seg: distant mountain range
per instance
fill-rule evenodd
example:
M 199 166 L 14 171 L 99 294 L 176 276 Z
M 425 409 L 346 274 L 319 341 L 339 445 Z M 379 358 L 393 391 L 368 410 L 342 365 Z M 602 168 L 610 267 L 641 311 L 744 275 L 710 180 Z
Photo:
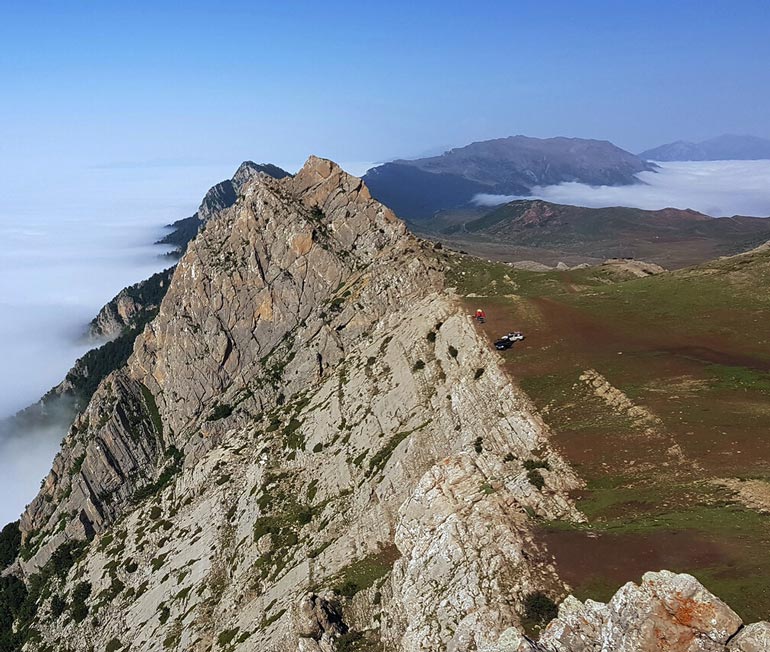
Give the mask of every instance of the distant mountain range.
M 640 153 L 639 157 L 646 160 L 655 161 L 699 161 L 722 160 L 753 160 L 770 159 L 770 140 L 748 135 L 724 135 L 697 143 L 686 141 L 678 141 L 660 146 Z
M 559 137 L 546 139 L 515 136 L 475 143 L 450 150 L 439 156 L 409 160 L 398 160 L 369 169 L 364 179 L 373 196 L 390 207 L 402 218 L 417 220 L 429 218 L 438 211 L 467 206 L 477 194 L 529 195 L 533 187 L 572 181 L 595 185 L 627 185 L 637 183 L 636 175 L 642 171 L 654 170 L 656 166 L 606 141 Z
M 744 251 L 770 240 L 770 219 L 751 217 L 714 218 L 692 210 L 667 209 L 652 211 L 626 207 L 590 208 L 555 204 L 539 200 L 520 200 L 506 204 L 479 218 L 445 228 L 444 233 L 465 249 L 480 254 L 509 251 L 525 252 L 528 258 L 549 264 L 559 260 L 594 262 L 610 258 L 632 258 L 657 263 L 668 268 L 686 267 L 719 257 Z

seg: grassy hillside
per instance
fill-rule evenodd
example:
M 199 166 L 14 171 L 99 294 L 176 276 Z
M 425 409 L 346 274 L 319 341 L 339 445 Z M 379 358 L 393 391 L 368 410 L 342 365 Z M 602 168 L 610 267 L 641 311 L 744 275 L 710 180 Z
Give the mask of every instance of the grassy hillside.
M 544 273 L 515 271 L 510 266 L 457 255 L 448 256 L 454 282 L 470 310 L 485 307 L 489 320 L 481 327 L 491 339 L 511 329 L 524 330 L 528 339 L 503 354 L 508 370 L 536 402 L 553 431 L 554 442 L 586 481 L 588 487 L 575 498 L 590 521 L 586 527 L 565 528 L 563 524 L 541 523 L 541 534 L 556 558 L 556 565 L 581 598 L 607 599 L 623 582 L 637 579 L 643 571 L 665 569 L 692 573 L 748 620 L 770 616 L 770 567 L 764 562 L 770 534 L 770 296 L 770 249 L 686 270 L 633 280 L 604 268 Z
M 748 217 L 713 218 L 694 211 L 671 209 L 651 211 L 625 207 L 591 208 L 554 204 L 538 200 L 519 200 L 499 207 L 482 216 L 464 220 L 453 220 L 451 215 L 443 215 L 444 234 L 474 253 L 486 244 L 500 244 L 531 249 L 530 257 L 540 261 L 539 251 L 546 255 L 557 254 L 602 260 L 613 257 L 632 258 L 658 263 L 668 268 L 680 268 L 701 263 L 721 256 L 732 255 L 753 248 L 770 239 L 770 219 Z

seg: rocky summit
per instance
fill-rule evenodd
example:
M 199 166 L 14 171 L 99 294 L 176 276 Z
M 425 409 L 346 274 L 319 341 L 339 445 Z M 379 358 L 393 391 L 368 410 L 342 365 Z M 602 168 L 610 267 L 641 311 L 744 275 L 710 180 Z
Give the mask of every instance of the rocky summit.
M 11 610 L 12 630 L 0 622 L 10 649 L 93 651 L 229 650 L 325 652 L 352 650 L 411 651 L 560 652 L 653 650 L 754 652 L 770 649 L 770 624 L 748 625 L 689 575 L 647 573 L 639 585 L 627 584 L 606 604 L 572 598 L 544 542 L 533 534 L 537 521 L 580 523 L 584 517 L 569 497 L 583 482 L 549 443 L 549 430 L 526 395 L 501 367 L 499 356 L 477 330 L 447 281 L 441 250 L 410 235 L 396 215 L 372 198 L 365 184 L 327 160 L 311 157 L 296 176 L 279 178 L 258 172 L 238 181 L 237 196 L 209 216 L 176 267 L 158 309 L 137 339 L 126 364 L 106 377 L 72 425 L 40 491 L 21 517 L 21 549 L 1 578 L 17 592 L 21 606 Z M 537 640 L 532 626 L 557 603 L 562 605 Z

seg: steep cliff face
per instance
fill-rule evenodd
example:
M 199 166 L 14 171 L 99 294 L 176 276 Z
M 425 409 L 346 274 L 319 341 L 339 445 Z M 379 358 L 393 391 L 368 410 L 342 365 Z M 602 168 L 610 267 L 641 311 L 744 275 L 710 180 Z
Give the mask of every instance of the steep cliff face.
M 280 181 L 261 175 L 244 184 L 241 201 L 210 220 L 179 263 L 157 317 L 138 339 L 128 365 L 105 380 L 71 430 L 44 486 L 21 520 L 25 542 L 20 567 L 28 575 L 45 565 L 62 542 L 93 538 L 82 559 L 50 593 L 69 601 L 76 582 L 91 583 L 90 618 L 79 623 L 52 616 L 50 598 L 40 600 L 36 627 L 47 645 L 56 646 L 69 639 L 77 650 L 132 641 L 132 649 L 209 649 L 213 646 L 259 650 L 332 650 L 342 641 L 403 650 L 466 649 L 494 645 L 502 631 L 519 623 L 524 596 L 539 589 L 559 598 L 566 593 L 546 553 L 530 536 L 531 517 L 580 519 L 565 493 L 579 482 L 548 444 L 546 428 L 519 390 L 498 370 L 498 361 L 444 288 L 441 266 L 431 248 L 410 236 L 390 211 L 372 199 L 363 184 L 328 161 L 311 158 L 298 176 Z M 524 463 L 531 459 L 543 467 L 534 485 Z
M 154 274 L 147 279 L 121 290 L 112 300 L 105 304 L 96 317 L 92 321 L 89 327 L 89 336 L 96 338 L 104 338 L 113 339 L 117 337 L 127 329 L 136 328 L 141 328 L 154 317 L 169 285 L 174 268 L 172 267 L 161 272 Z

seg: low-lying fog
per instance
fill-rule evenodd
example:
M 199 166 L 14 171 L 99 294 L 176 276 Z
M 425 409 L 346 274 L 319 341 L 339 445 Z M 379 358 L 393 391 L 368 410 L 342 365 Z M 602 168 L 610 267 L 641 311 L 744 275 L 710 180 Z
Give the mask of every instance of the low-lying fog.
M 716 217 L 742 215 L 766 217 L 770 216 L 770 160 L 750 161 L 676 162 L 659 163 L 660 169 L 656 172 L 643 172 L 637 176 L 642 183 L 631 186 L 606 186 L 594 187 L 578 183 L 564 183 L 552 186 L 534 188 L 531 195 L 551 202 L 591 207 L 628 206 L 652 210 L 670 207 L 685 209 L 689 208 Z M 492 206 L 508 202 L 521 197 L 478 194 L 475 199 L 478 204 Z
M 94 345 L 83 339 L 85 329 L 102 305 L 122 288 L 174 263 L 160 247 L 151 245 L 165 232 L 163 225 L 193 213 L 206 190 L 217 181 L 232 176 L 232 166 L 171 167 L 167 166 L 70 170 L 53 167 L 22 171 L 0 163 L 0 393 L 0 420 L 35 401 L 51 387 L 61 381 L 76 358 Z M 0 525 L 17 518 L 26 503 L 34 496 L 41 479 L 45 476 L 66 430 L 65 425 L 43 431 L 26 432 L 22 438 L 0 439 Z

